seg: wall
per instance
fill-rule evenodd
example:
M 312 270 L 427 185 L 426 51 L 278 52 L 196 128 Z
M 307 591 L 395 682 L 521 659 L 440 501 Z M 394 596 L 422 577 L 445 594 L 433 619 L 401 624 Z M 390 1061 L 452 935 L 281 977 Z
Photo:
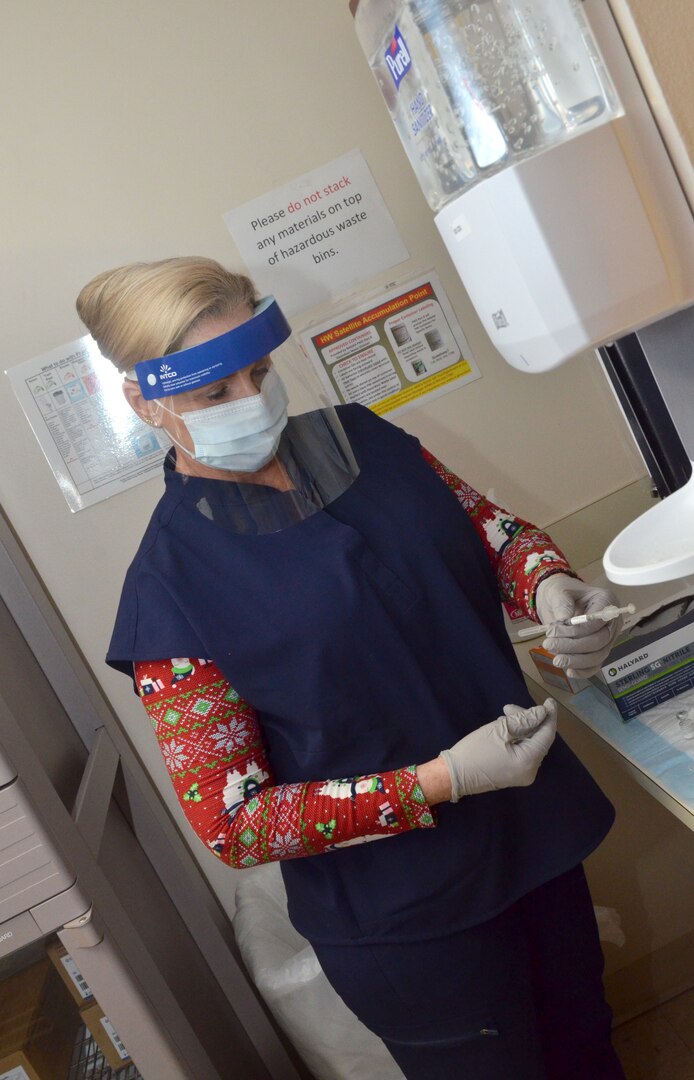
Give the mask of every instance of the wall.
M 691 45 L 694 35 L 694 8 L 689 0 L 668 0 L 667 4 L 655 3 L 651 0 L 609 0 L 653 110 L 657 118 L 690 203 L 694 205 L 694 75 L 691 59 Z
M 354 34 L 346 0 L 260 0 L 246 4 L 217 0 L 62 0 L 4 0 L 0 8 L 0 95 L 5 103 L 3 122 L 1 323 L 3 327 L 2 368 L 8 368 L 84 333 L 73 310 L 76 292 L 97 271 L 132 260 L 200 252 L 238 266 L 237 253 L 222 220 L 222 213 L 354 148 L 362 149 L 413 258 L 399 274 L 431 266 L 438 270 L 484 374 L 482 380 L 405 415 L 401 423 L 472 483 L 495 494 L 522 514 L 544 525 L 641 478 L 645 470 L 592 354 L 547 375 L 527 377 L 506 366 L 488 344 L 437 237 L 430 212 L 410 171 Z M 123 575 L 162 486 L 154 480 L 72 516 L 5 379 L 0 381 L 0 502 L 85 656 L 146 761 L 169 797 L 163 767 L 128 681 L 105 669 L 103 661 Z M 195 844 L 225 903 L 230 902 L 232 876 Z

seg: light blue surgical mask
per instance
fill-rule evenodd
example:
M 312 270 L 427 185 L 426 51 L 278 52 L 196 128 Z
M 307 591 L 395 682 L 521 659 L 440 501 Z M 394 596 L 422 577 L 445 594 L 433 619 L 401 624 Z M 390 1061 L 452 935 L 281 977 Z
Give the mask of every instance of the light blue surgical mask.
M 194 445 L 192 458 L 210 467 L 236 472 L 255 472 L 267 465 L 275 455 L 287 420 L 288 397 L 282 380 L 274 369 L 270 368 L 262 380 L 259 393 L 199 410 L 180 413 L 180 417 L 185 424 Z

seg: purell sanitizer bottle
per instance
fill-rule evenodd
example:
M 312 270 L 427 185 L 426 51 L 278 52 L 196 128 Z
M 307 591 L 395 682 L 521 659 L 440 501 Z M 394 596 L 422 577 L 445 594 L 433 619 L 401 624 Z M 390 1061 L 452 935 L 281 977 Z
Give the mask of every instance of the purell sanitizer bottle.
M 621 109 L 577 0 L 350 0 L 358 37 L 382 92 L 396 128 L 430 206 L 436 211 L 480 180 L 560 142 L 586 128 L 613 119 Z
M 477 169 L 464 133 L 439 80 L 433 58 L 429 53 L 407 5 L 398 0 L 352 0 L 357 33 L 411 164 L 429 204 L 436 209 L 460 191 L 476 176 Z

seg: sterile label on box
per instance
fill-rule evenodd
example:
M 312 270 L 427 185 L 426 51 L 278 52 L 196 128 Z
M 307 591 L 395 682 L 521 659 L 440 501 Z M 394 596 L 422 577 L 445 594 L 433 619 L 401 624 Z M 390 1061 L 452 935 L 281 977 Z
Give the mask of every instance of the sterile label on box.
M 102 1026 L 108 1035 L 116 1050 L 121 1060 L 127 1060 L 130 1056 L 122 1041 L 115 1030 L 108 1018 L 104 1016 L 100 1021 Z
M 602 675 L 625 722 L 658 705 L 694 689 L 694 614 L 672 623 L 672 628 L 634 638 L 622 644 L 602 668 Z
M 90 988 L 78 969 L 72 957 L 68 954 L 60 958 L 60 962 L 80 995 L 82 999 L 86 1000 L 93 996 Z

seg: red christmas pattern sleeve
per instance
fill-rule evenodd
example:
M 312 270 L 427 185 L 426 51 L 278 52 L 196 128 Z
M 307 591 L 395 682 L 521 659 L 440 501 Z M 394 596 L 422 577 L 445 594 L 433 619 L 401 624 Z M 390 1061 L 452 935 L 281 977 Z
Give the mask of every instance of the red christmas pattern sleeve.
M 527 616 L 537 621 L 535 606 L 535 596 L 538 585 L 544 578 L 559 572 L 576 576 L 566 558 L 546 533 L 491 502 L 453 473 L 422 446 L 421 451 L 424 458 L 454 494 L 466 511 L 483 543 L 486 552 L 495 570 L 502 597 L 518 606 Z
M 218 857 L 235 868 L 245 868 L 265 862 L 317 854 L 343 846 L 394 835 L 417 828 L 434 827 L 436 819 L 421 790 L 414 765 L 373 775 L 325 781 L 276 785 L 255 710 L 237 694 L 213 662 L 193 657 L 133 664 L 136 687 L 153 726 L 161 752 L 181 806 L 194 831 Z

